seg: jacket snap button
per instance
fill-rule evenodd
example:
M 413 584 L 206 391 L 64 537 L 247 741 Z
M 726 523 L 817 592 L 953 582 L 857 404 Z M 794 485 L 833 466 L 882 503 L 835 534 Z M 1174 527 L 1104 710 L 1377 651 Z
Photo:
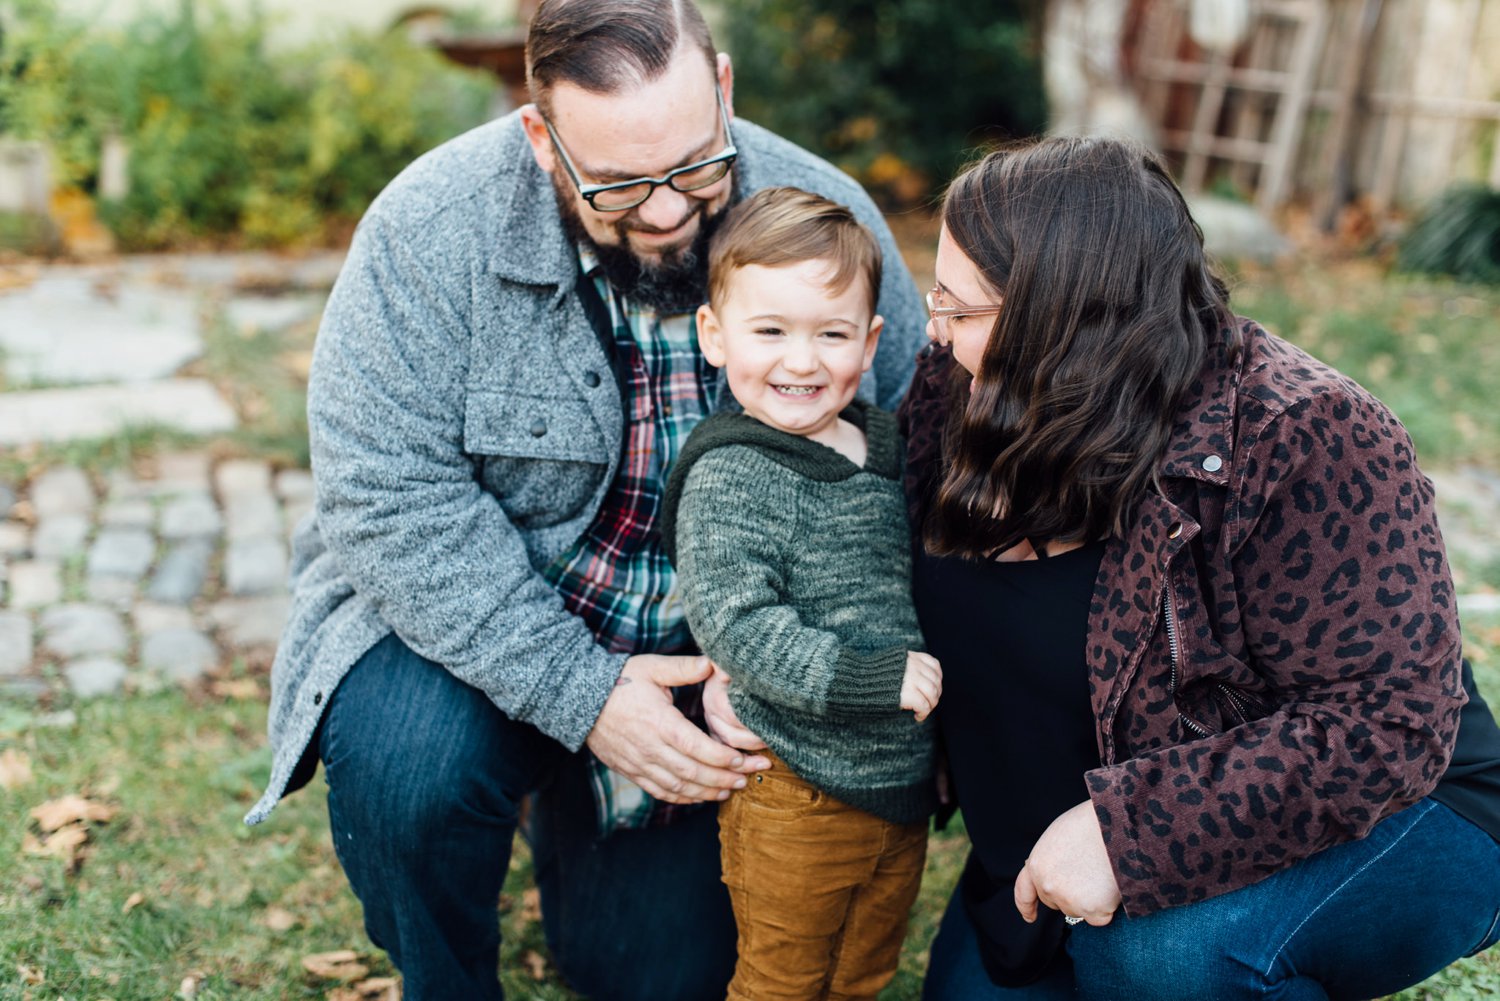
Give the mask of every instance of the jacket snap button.
M 1181 523 L 1173 523 L 1170 527 L 1168 533 L 1168 538 L 1175 539 L 1181 536 L 1183 527 Z
M 596 388 L 600 382 L 600 377 L 597 372 L 591 370 L 584 373 L 583 380 L 587 388 Z
M 531 435 L 538 438 L 544 436 L 547 432 L 547 426 L 545 420 L 538 418 L 533 423 L 530 428 Z
M 1212 473 L 1217 472 L 1223 467 L 1223 460 L 1217 455 L 1210 455 L 1203 460 L 1202 467 L 1205 471 Z
M 320 692 L 314 694 L 312 701 L 315 706 L 321 704 L 324 695 Z

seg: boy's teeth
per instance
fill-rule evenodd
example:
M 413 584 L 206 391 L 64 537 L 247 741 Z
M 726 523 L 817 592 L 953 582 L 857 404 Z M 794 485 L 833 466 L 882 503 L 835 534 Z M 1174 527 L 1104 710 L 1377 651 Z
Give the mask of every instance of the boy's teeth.
M 810 395 L 817 391 L 817 387 L 801 386 L 780 386 L 778 391 L 794 395 Z

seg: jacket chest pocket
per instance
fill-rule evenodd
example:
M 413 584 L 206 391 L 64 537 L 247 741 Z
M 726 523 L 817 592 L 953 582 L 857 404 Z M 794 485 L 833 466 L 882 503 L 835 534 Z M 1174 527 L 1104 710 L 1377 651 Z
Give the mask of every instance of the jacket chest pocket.
M 583 400 L 473 390 L 467 395 L 464 424 L 464 450 L 472 456 L 482 488 L 497 498 L 512 523 L 521 528 L 543 528 L 576 518 L 594 498 L 608 474 L 608 456 L 603 438 Z

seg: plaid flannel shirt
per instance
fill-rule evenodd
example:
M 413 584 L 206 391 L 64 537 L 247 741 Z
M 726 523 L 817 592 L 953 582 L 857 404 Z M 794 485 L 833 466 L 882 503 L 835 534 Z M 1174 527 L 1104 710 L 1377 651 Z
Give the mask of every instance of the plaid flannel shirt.
M 584 277 L 592 279 L 610 314 L 625 412 L 624 455 L 616 477 L 589 530 L 543 572 L 571 612 L 583 619 L 603 647 L 620 654 L 696 652 L 676 584 L 676 573 L 661 546 L 658 520 L 668 469 L 692 430 L 712 409 L 716 373 L 698 349 L 694 314 L 663 316 L 624 299 L 612 290 L 592 254 L 579 248 Z M 592 775 L 600 834 L 667 823 L 689 808 L 658 801 L 624 776 L 591 759 Z M 701 721 L 701 685 L 676 689 L 675 704 L 690 717 Z

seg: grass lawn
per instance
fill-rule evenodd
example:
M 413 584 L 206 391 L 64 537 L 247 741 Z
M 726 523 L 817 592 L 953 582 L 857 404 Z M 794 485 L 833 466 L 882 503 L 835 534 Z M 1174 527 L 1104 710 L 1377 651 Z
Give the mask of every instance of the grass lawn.
M 239 664 L 203 688 L 92 701 L 0 706 L 0 999 L 100 1001 L 378 997 L 394 970 L 364 936 L 359 913 L 330 847 L 321 778 L 284 803 L 266 824 L 249 830 L 239 820 L 267 779 L 265 664 Z M 1411 429 L 1424 465 L 1433 469 L 1469 466 L 1500 471 L 1500 425 L 1493 402 L 1500 397 L 1500 291 L 1393 279 L 1365 264 L 1313 265 L 1244 273 L 1237 279 L 1236 307 L 1341 368 L 1387 400 Z M 212 341 L 201 373 L 232 387 L 250 429 L 234 440 L 203 443 L 205 447 L 300 460 L 300 400 L 296 372 L 307 331 L 291 344 L 221 333 Z M 549 967 L 523 849 L 501 904 L 505 943 L 502 979 L 511 998 L 571 999 Z M 934 839 L 927 874 L 897 979 L 883 998 L 917 999 L 929 941 L 965 855 L 963 834 L 955 829 Z M 1401 999 L 1500 997 L 1500 949 L 1456 964 Z M 1464 621 L 1469 653 L 1489 701 L 1500 704 L 1500 619 L 1499 615 Z M 70 451 L 69 458 L 93 465 L 125 461 L 155 446 L 151 435 L 139 434 Z M 62 807 L 61 833 L 47 833 L 31 811 L 72 794 L 84 799 Z M 36 451 L 0 457 L 0 474 L 21 475 L 53 454 Z M 1465 567 L 1466 588 L 1500 588 L 1487 559 Z M 930 242 L 912 255 L 919 282 L 930 277 Z M 349 950 L 354 960 L 326 957 L 309 972 L 303 958 Z M 1490 544 L 1500 535 L 1491 516 L 1480 518 Z

